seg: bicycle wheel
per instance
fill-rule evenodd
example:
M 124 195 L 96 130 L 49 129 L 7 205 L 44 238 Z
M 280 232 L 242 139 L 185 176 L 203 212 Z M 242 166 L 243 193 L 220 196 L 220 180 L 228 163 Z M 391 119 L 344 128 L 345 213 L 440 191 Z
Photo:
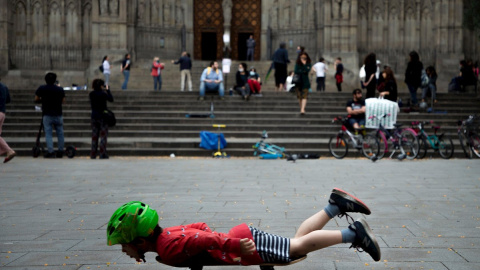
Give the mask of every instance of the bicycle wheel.
M 425 135 L 420 135 L 416 138 L 418 138 L 419 144 L 419 151 L 417 157 L 419 159 L 423 159 L 425 157 L 428 150 L 428 144 L 424 136 Z
M 411 159 L 409 160 L 415 159 L 418 154 L 419 148 L 419 144 L 418 139 L 415 132 L 413 130 L 409 129 L 404 129 L 401 131 L 401 135 L 400 148 L 404 150 L 403 151 L 405 154 L 407 159 Z
M 363 139 L 362 144 L 362 152 L 364 156 L 370 159 L 374 158 L 374 157 L 378 158 L 380 148 L 379 143 L 375 136 L 370 135 L 366 135 Z
M 478 157 L 480 158 L 480 137 L 476 134 L 474 133 L 470 135 L 470 147 L 473 153 L 474 154 Z
M 379 144 L 379 152 L 377 158 L 379 159 L 383 158 L 388 150 L 388 138 L 387 140 L 385 136 L 382 131 L 378 132 L 377 131 L 376 136 L 375 136 Z
M 342 136 L 338 135 L 330 137 L 329 144 L 328 143 L 330 153 L 336 158 L 338 159 L 342 159 L 343 158 L 347 155 L 348 151 L 348 145 L 347 141 L 344 140 Z
M 458 132 L 458 136 L 461 147 L 464 153 L 466 158 L 471 159 L 473 154 L 471 149 L 469 145 L 467 145 L 467 141 L 468 141 L 466 136 L 465 133 L 461 132 Z
M 453 156 L 454 152 L 454 147 L 453 142 L 450 137 L 445 136 L 441 136 L 438 140 L 438 150 L 441 157 L 445 159 L 449 159 Z

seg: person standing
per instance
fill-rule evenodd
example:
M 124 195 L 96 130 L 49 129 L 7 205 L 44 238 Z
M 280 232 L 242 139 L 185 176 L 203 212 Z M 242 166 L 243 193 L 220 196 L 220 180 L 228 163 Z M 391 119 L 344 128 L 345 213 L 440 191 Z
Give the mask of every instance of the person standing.
M 342 63 L 342 59 L 339 57 L 338 57 L 335 62 L 335 77 L 337 89 L 338 92 L 341 92 L 342 90 L 343 77 L 343 73 L 344 67 Z
M 283 90 L 287 75 L 287 64 L 291 62 L 288 58 L 288 52 L 286 49 L 286 45 L 283 41 L 280 45 L 279 49 L 277 49 L 273 55 L 272 59 L 273 61 L 275 72 L 275 91 L 281 91 Z
M 410 93 L 411 106 L 417 106 L 418 102 L 417 97 L 417 90 L 421 85 L 421 78 L 423 66 L 422 62 L 419 59 L 419 55 L 415 50 L 409 53 L 410 59 L 408 63 L 407 68 L 405 72 L 405 83 L 406 83 Z
M 171 60 L 173 61 L 170 61 L 174 64 L 180 64 L 181 86 L 180 84 L 181 90 L 182 91 L 184 91 L 185 87 L 185 79 L 187 79 L 188 86 L 190 93 L 192 90 L 192 85 L 191 74 L 192 62 L 186 51 L 184 51 L 178 61 Z
M 164 63 L 160 63 L 160 61 L 159 57 L 154 57 L 151 70 L 151 74 L 153 78 L 154 84 L 154 91 L 156 91 L 158 85 L 158 91 L 161 91 L 162 84 L 161 71 L 164 67 L 165 66 Z
M 131 61 L 130 58 L 131 58 L 130 54 L 126 54 L 124 59 L 122 62 L 122 69 L 121 69 L 124 76 L 124 81 L 122 85 L 122 90 L 126 90 L 127 89 L 127 85 L 129 80 L 130 72 Z
M 364 61 L 365 71 L 365 82 L 363 82 L 363 85 L 367 90 L 366 98 L 370 98 L 375 97 L 377 81 L 376 76 L 377 68 L 376 59 L 376 55 L 373 53 L 369 53 L 366 57 Z
M 320 57 L 318 62 L 312 67 L 313 71 L 316 72 L 317 91 L 321 91 L 325 92 L 325 78 L 326 72 L 328 69 L 324 62 L 324 58 L 322 57 Z
M 43 122 L 48 153 L 44 154 L 44 158 L 62 158 L 64 151 L 64 138 L 62 108 L 62 104 L 65 104 L 65 93 L 63 89 L 55 84 L 57 77 L 55 73 L 48 72 L 45 76 L 46 85 L 43 85 L 38 88 L 35 93 L 35 102 L 41 102 L 42 106 Z M 58 140 L 58 151 L 54 153 L 52 134 L 54 126 Z
M 5 158 L 3 163 L 7 163 L 8 162 L 16 156 L 16 152 L 10 148 L 3 138 L 1 137 L 3 122 L 4 124 L 6 109 L 6 104 L 11 102 L 9 101 L 11 101 L 8 88 L 4 84 L 0 82 L 0 155 L 2 155 L 6 154 L 6 158 Z
M 91 106 L 91 119 L 92 137 L 92 141 L 90 157 L 92 159 L 96 159 L 97 153 L 99 148 L 99 159 L 108 159 L 107 150 L 108 124 L 104 120 L 103 116 L 104 112 L 107 108 L 107 101 L 112 102 L 114 101 L 111 93 L 109 87 L 106 87 L 103 80 L 99 79 L 95 79 L 92 84 L 93 91 L 89 92 L 89 98 Z M 98 147 L 98 141 L 100 137 L 100 147 Z
M 256 43 L 254 39 L 253 40 L 253 35 L 250 35 L 249 40 L 248 38 L 246 42 L 247 50 L 247 61 L 253 61 L 254 59 L 254 52 Z
M 295 75 L 300 76 L 300 80 L 301 84 L 297 84 L 295 88 L 297 97 L 300 107 L 300 114 L 303 115 L 305 114 L 305 108 L 307 103 L 308 93 L 311 86 L 310 85 L 309 74 L 312 69 L 311 60 L 307 53 L 305 51 L 298 56 L 294 70 Z
M 109 83 L 109 80 L 111 72 L 110 69 L 110 65 L 108 59 L 109 59 L 107 55 L 105 56 L 104 57 L 102 62 L 103 70 L 103 74 L 105 79 L 105 83 L 108 87 Z

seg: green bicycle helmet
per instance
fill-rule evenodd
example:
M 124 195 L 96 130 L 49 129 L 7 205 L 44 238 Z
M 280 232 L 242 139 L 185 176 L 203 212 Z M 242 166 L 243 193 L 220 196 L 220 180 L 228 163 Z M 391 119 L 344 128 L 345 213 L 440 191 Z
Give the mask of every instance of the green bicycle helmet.
M 158 223 L 159 218 L 157 212 L 146 204 L 139 201 L 132 201 L 125 204 L 116 210 L 111 217 L 107 227 L 107 243 L 109 246 L 117 244 L 124 244 L 129 243 L 137 237 L 147 237 L 153 234 L 154 230 Z

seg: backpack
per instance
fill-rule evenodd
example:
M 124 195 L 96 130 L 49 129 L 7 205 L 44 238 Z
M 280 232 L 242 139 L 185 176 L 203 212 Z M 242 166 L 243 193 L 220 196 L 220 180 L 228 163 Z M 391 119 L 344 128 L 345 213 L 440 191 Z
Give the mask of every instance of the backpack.
M 103 72 L 104 71 L 103 64 L 99 66 L 99 70 L 103 73 Z
M 421 76 L 421 87 L 425 87 L 428 86 L 429 82 L 429 78 L 427 74 L 426 73 L 425 69 L 422 69 Z

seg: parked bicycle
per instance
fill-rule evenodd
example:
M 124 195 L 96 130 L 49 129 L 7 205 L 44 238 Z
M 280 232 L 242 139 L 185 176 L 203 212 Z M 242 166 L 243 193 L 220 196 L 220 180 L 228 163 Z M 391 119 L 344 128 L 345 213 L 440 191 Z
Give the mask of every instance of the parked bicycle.
M 432 148 L 435 152 L 439 152 L 440 156 L 445 159 L 448 159 L 452 157 L 454 153 L 454 147 L 452 139 L 443 133 L 436 135 L 441 126 L 431 126 L 434 130 L 434 135 L 428 135 L 424 128 L 427 122 L 414 121 L 416 122 L 412 122 L 413 129 L 417 132 L 417 137 L 419 141 L 419 152 L 417 158 L 421 159 L 425 157 L 428 150 L 428 148 Z M 433 121 L 430 121 L 430 124 L 433 124 Z
M 378 158 L 379 159 L 383 158 L 392 149 L 391 153 L 389 157 L 392 158 L 394 154 L 398 151 L 400 151 L 399 156 L 398 154 L 397 159 L 402 160 L 406 158 L 411 160 L 416 158 L 419 150 L 419 144 L 416 133 L 413 129 L 409 128 L 401 128 L 402 124 L 394 124 L 394 129 L 390 131 L 388 130 L 380 123 L 378 128 L 373 131 L 374 136 L 376 137 L 379 143 L 380 147 Z M 384 118 L 390 116 L 387 113 L 379 118 Z M 374 115 L 369 117 L 369 119 L 378 118 Z
M 361 152 L 367 158 L 376 160 L 379 153 L 379 143 L 375 137 L 368 134 L 364 135 L 364 129 L 357 130 L 358 134 L 352 133 L 350 124 L 348 122 L 348 117 L 340 117 L 333 118 L 332 123 L 337 122 L 341 122 L 342 124 L 340 131 L 336 135 L 331 137 L 328 144 L 330 153 L 337 159 L 341 159 L 345 157 L 348 153 L 349 147 L 349 143 L 354 148 Z
M 471 115 L 465 120 L 458 120 L 458 137 L 462 148 L 464 152 L 466 157 L 470 159 L 475 155 L 480 158 L 480 138 L 476 132 L 476 127 L 475 122 L 477 118 L 475 115 Z

